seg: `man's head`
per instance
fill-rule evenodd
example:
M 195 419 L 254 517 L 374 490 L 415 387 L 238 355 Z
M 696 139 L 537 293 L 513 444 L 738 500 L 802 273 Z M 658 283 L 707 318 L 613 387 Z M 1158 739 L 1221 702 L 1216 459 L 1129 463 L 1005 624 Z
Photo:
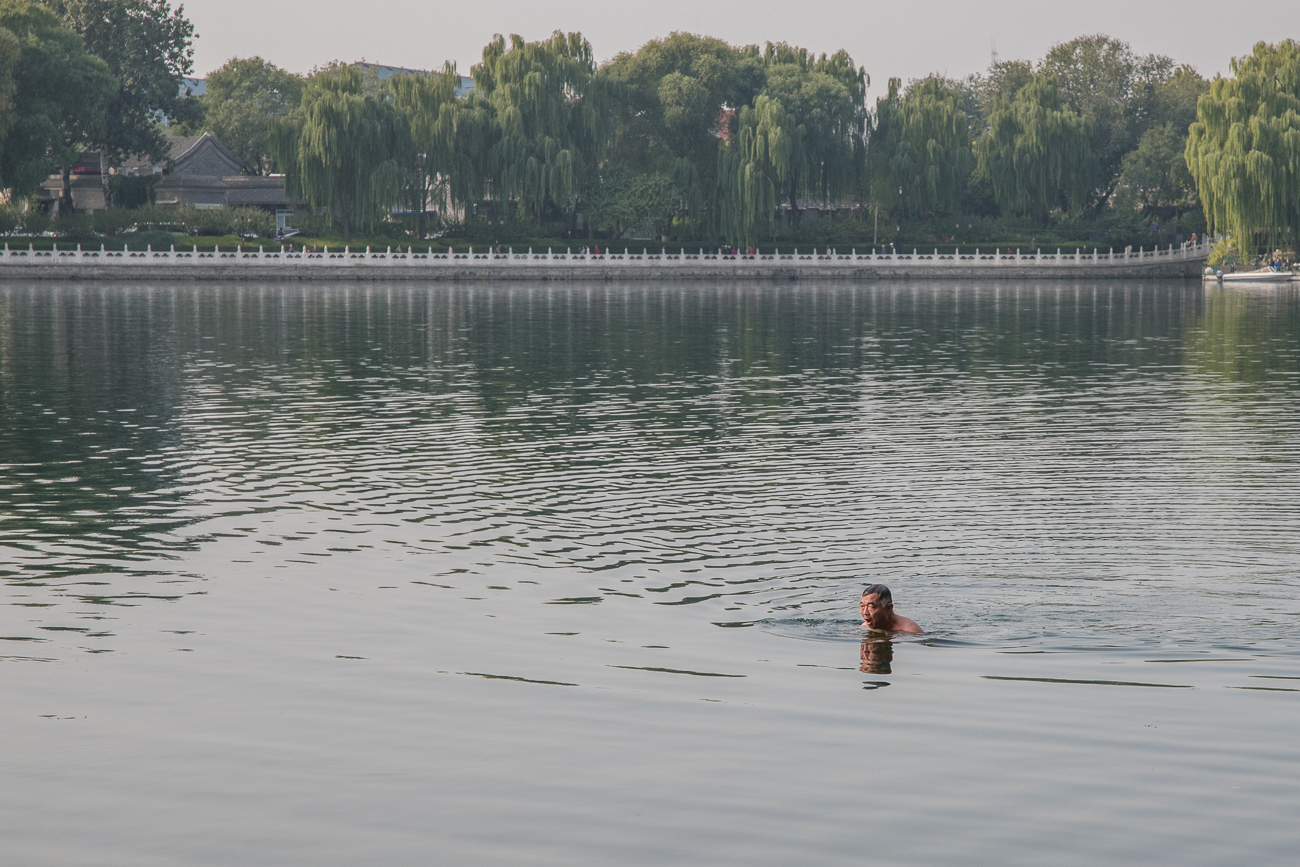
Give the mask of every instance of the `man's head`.
M 864 589 L 860 602 L 860 611 L 864 622 L 871 628 L 888 629 L 893 625 L 893 614 L 892 595 L 888 587 L 882 584 L 873 584 Z

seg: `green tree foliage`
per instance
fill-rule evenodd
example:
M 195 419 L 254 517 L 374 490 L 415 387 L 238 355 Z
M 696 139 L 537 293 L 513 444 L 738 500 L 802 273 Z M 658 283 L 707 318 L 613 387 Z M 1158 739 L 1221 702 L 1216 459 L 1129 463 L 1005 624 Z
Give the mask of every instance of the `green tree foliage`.
M 592 225 L 615 239 L 629 229 L 645 229 L 657 234 L 665 234 L 681 209 L 680 193 L 670 177 L 662 173 L 637 174 L 622 165 L 611 165 L 599 172 L 597 182 L 589 188 L 587 203 L 587 216 Z
M 997 203 L 1004 211 L 1029 217 L 1042 224 L 1051 210 L 1079 205 L 1086 201 L 1097 177 L 1097 161 L 1091 150 L 1091 123 L 1062 103 L 1054 76 L 1039 74 L 1011 100 L 1004 99 L 990 115 L 988 132 L 976 143 L 977 173 L 991 183 Z
M 1271 245 L 1282 237 L 1300 238 L 1300 43 L 1288 39 L 1275 45 L 1257 43 L 1252 53 L 1231 62 L 1232 77 L 1216 79 L 1198 103 L 1196 123 L 1191 124 L 1184 157 L 1195 182 L 1211 231 L 1227 231 L 1249 253 L 1263 240 Z
M 1151 213 L 1161 205 L 1171 206 L 1185 201 L 1195 188 L 1183 155 L 1187 139 L 1185 128 L 1180 128 L 1170 121 L 1146 130 L 1136 148 L 1122 156 L 1120 183 L 1130 189 L 1142 206 L 1144 213 Z
M 87 51 L 105 61 L 118 83 L 118 90 L 104 114 L 103 130 L 93 143 L 101 152 L 101 174 L 106 204 L 110 202 L 109 167 L 132 155 L 147 155 L 160 162 L 168 155 L 165 137 L 156 120 L 157 116 L 175 114 L 180 98 L 181 78 L 192 69 L 193 26 L 184 16 L 183 5 L 173 10 L 167 0 L 50 0 L 66 22 L 82 36 Z
M 1160 55 L 1135 55 L 1128 43 L 1101 34 L 1085 36 L 1053 46 L 1038 65 L 1021 59 L 997 63 L 985 75 L 970 76 L 964 88 L 974 93 L 980 119 L 971 123 L 973 141 L 986 131 L 993 112 L 1020 92 L 1038 73 L 1054 76 L 1062 103 L 1091 123 L 1090 147 L 1097 160 L 1097 179 L 1089 200 L 1099 211 L 1109 205 L 1117 184 L 1132 186 L 1137 169 L 1132 159 L 1125 173 L 1125 156 L 1133 152 L 1149 131 L 1171 123 L 1174 130 L 1185 129 L 1194 119 L 1195 101 L 1208 85 L 1195 71 Z M 1142 178 L 1148 184 L 1156 172 L 1169 180 L 1178 176 L 1177 165 L 1154 166 L 1149 161 L 1157 155 L 1168 156 L 1167 149 L 1160 145 L 1167 131 L 1152 133 L 1144 149 Z M 1166 184 L 1158 189 L 1143 187 L 1135 190 L 1138 202 L 1170 204 L 1181 192 Z M 988 180 L 977 174 L 974 187 L 984 186 Z
M 786 188 L 800 145 L 796 139 L 804 133 L 778 101 L 765 95 L 761 95 L 740 111 L 734 137 L 719 150 L 718 171 L 723 237 L 741 246 L 751 246 L 771 239 L 779 192 Z
M 1169 123 L 1185 133 L 1191 124 L 1196 121 L 1197 104 L 1201 96 L 1209 93 L 1209 82 L 1189 66 L 1181 65 L 1175 69 L 1172 75 L 1156 87 L 1150 115 L 1151 126 Z
M 1054 46 L 1042 62 L 1009 61 L 958 82 L 932 75 L 903 88 L 896 79 L 870 112 L 865 101 L 867 77 L 846 52 L 818 55 L 783 42 L 735 47 L 716 39 L 676 32 L 596 67 L 591 46 L 580 34 L 557 33 L 537 43 L 496 35 L 472 70 L 477 90 L 459 97 L 456 69 L 389 79 L 333 67 L 312 77 L 294 108 L 293 78 L 258 59 L 232 61 L 209 80 L 210 126 L 257 171 L 268 171 L 274 158 L 289 175 L 289 190 L 328 210 L 345 233 L 374 220 L 380 207 L 401 202 L 420 215 L 414 229 L 422 236 L 427 208 L 468 215 L 484 204 L 494 220 L 517 219 L 516 232 L 534 231 L 585 212 L 590 223 L 616 235 L 633 226 L 752 245 L 771 237 L 778 206 L 860 204 L 867 193 L 903 220 L 939 219 L 953 213 L 1046 221 L 1053 212 L 1072 211 L 1067 221 L 1139 226 L 1138 207 L 1161 219 L 1195 205 L 1193 185 L 1179 154 L 1181 137 L 1207 84 L 1196 72 L 1157 55 L 1136 56 L 1125 42 L 1092 35 Z M 167 0 L 60 0 L 69 6 L 151 4 L 165 10 Z M 3 121 L 3 40 L 0 36 L 0 125 Z M 501 224 L 484 231 L 500 238 Z M 1112 194 L 1123 183 L 1123 202 Z
M 395 202 L 399 191 L 399 163 L 411 147 L 406 122 L 386 100 L 365 92 L 362 73 L 356 68 L 334 64 L 311 75 L 305 83 L 300 109 L 272 124 L 271 154 L 286 171 L 287 194 L 302 196 L 311 206 L 327 208 L 333 224 L 349 239 L 355 228 L 373 228 L 379 207 Z
M 857 193 L 863 178 L 868 112 L 865 99 L 868 79 L 864 70 L 855 66 L 853 59 L 843 50 L 833 55 L 815 56 L 805 49 L 782 43 L 768 43 L 764 55 L 766 81 L 763 93 L 783 106 L 796 133 L 791 138 L 794 147 L 787 173 L 784 192 L 793 210 L 798 210 L 797 195 L 802 194 L 819 199 L 828 205 Z
M 676 32 L 663 39 L 649 41 L 636 52 L 620 54 L 601 68 L 598 78 L 606 85 L 611 115 L 608 154 L 611 162 L 629 167 L 633 173 L 661 173 L 670 176 L 678 188 L 686 218 L 703 227 L 716 223 L 717 176 L 719 137 L 731 134 L 733 121 L 730 110 L 749 104 L 763 88 L 766 76 L 762 57 L 755 47 L 736 49 L 721 40 Z
M 496 142 L 500 137 L 500 129 L 495 123 L 491 104 L 473 92 L 451 105 L 449 157 L 446 185 L 450 206 L 463 208 L 471 203 L 481 201 L 487 193 L 489 184 L 489 170 L 486 155 L 492 153 Z
M 981 122 L 975 138 L 987 128 L 987 122 L 992 113 L 1006 102 L 1011 100 L 1034 79 L 1033 63 L 1023 60 L 1008 60 L 993 64 L 986 75 L 971 75 L 970 86 L 975 93 Z
M 1161 116 L 1160 97 L 1164 86 L 1178 70 L 1170 58 L 1160 55 L 1135 56 L 1128 43 L 1100 34 L 1081 37 L 1053 46 L 1038 67 L 1038 72 L 1055 77 L 1062 102 L 1091 123 L 1091 149 L 1098 162 L 1097 190 L 1094 197 L 1096 205 L 1105 205 L 1118 182 L 1124 156 L 1136 148 L 1143 135 L 1154 126 L 1174 119 Z
M 868 153 L 874 199 L 884 209 L 915 218 L 950 212 L 959 207 L 973 163 L 965 93 L 955 84 L 934 75 L 910 84 L 905 94 L 900 94 L 901 81 L 896 78 L 890 80 L 887 95 L 877 101 L 875 113 L 876 123 Z
M 259 57 L 233 58 L 206 77 L 207 94 L 199 98 L 206 107 L 205 126 L 228 148 L 243 161 L 247 172 L 258 175 L 269 174 L 277 169 L 271 154 L 269 134 L 274 121 L 287 115 L 301 104 L 303 78 L 281 69 Z
M 193 89 L 188 82 L 181 88 L 181 97 L 174 106 L 173 113 L 168 115 L 163 119 L 162 124 L 169 136 L 189 136 L 200 135 L 207 130 L 206 120 L 207 104 L 203 96 L 193 94 Z
M 1195 184 L 1188 169 L 1184 156 L 1188 128 L 1196 119 L 1196 105 L 1200 96 L 1208 92 L 1209 83 L 1191 68 L 1180 65 L 1172 75 L 1154 88 L 1150 102 L 1149 126 L 1137 141 L 1136 147 L 1122 155 L 1119 183 L 1130 190 L 1146 215 L 1153 215 L 1160 209 L 1179 211 L 1195 204 Z
M 500 34 L 483 50 L 482 61 L 471 69 L 478 93 L 491 108 L 497 134 L 487 153 L 485 174 L 493 195 L 501 202 L 515 202 L 520 218 L 538 221 L 549 205 L 562 210 L 569 208 L 589 166 L 596 164 L 602 143 L 603 119 L 597 88 L 591 86 L 596 67 L 590 44 L 578 33 L 564 34 L 557 31 L 547 40 L 530 43 L 513 34 L 508 45 Z
M 481 174 L 481 167 L 475 155 L 488 152 L 481 136 L 488 116 L 475 99 L 458 101 L 456 93 L 461 81 L 454 64 L 448 63 L 440 73 L 394 76 L 389 82 L 395 109 L 408 120 L 411 138 L 410 156 L 404 169 L 406 198 L 412 210 L 417 213 L 417 237 L 423 237 L 425 232 L 425 211 L 435 202 L 442 208 L 455 199 L 451 182 L 454 175 L 461 172 L 469 173 L 469 191 L 461 203 L 482 195 L 482 185 L 473 183 Z
M 9 29 L 0 28 L 0 142 L 2 142 L 14 124 L 15 93 L 17 89 L 16 71 L 22 52 L 22 45 L 18 37 Z M 10 4 L 6 3 L 0 10 L 0 16 L 6 13 Z
M 107 106 L 115 90 L 114 80 L 103 61 L 86 53 L 79 35 L 62 24 L 54 12 L 29 0 L 0 0 L 0 187 L 19 197 L 32 192 L 55 168 L 71 166 L 82 148 L 101 134 Z

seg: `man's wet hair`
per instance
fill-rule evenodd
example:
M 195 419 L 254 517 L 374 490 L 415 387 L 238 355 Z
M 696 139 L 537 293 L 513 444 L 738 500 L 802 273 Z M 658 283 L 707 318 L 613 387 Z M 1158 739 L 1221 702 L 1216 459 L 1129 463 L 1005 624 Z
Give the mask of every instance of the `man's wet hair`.
M 882 584 L 874 584 L 865 587 L 861 595 L 864 597 L 870 595 L 877 595 L 879 600 L 883 604 L 887 604 L 892 603 L 892 595 L 890 589 L 886 586 Z

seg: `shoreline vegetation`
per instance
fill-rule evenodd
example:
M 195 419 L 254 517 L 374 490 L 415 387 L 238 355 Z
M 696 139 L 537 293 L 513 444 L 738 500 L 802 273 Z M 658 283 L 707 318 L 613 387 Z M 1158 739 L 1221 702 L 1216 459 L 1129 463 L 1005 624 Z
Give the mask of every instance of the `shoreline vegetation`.
M 1224 263 L 1291 256 L 1300 230 L 1300 45 L 1289 39 L 1231 60 L 1232 76 L 1210 80 L 1166 55 L 1138 55 L 1123 41 L 1097 33 L 1054 45 L 1041 59 L 998 61 L 981 73 L 875 83 L 845 50 L 820 55 L 783 42 L 737 46 L 706 36 L 677 31 L 601 63 L 582 34 L 556 32 L 544 40 L 494 36 L 466 80 L 450 62 L 435 71 L 381 76 L 377 65 L 336 62 L 299 76 L 258 58 L 233 58 L 206 78 L 204 94 L 189 97 L 179 86 L 192 67 L 193 26 L 166 0 L 0 0 L 0 92 L 14 95 L 0 116 L 0 234 L 19 243 L 121 246 L 277 244 L 275 215 L 255 208 L 164 207 L 152 201 L 157 175 L 135 175 L 123 167 L 145 156 L 163 165 L 168 135 L 212 133 L 254 174 L 283 176 L 296 245 L 396 247 L 665 247 L 973 249 L 1149 249 L 1221 233 L 1229 238 L 1214 255 Z M 98 153 L 106 209 L 76 212 L 68 180 L 86 151 Z M 56 218 L 35 202 L 32 193 L 49 178 L 62 178 Z

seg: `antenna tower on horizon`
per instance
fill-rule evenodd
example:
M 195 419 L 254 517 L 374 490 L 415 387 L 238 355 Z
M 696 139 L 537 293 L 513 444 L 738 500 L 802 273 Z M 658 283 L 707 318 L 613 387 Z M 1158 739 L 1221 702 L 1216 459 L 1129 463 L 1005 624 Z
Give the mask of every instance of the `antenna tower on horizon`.
M 996 67 L 999 61 L 999 57 L 996 46 L 996 37 L 993 37 L 991 41 L 991 63 L 990 68 Z

